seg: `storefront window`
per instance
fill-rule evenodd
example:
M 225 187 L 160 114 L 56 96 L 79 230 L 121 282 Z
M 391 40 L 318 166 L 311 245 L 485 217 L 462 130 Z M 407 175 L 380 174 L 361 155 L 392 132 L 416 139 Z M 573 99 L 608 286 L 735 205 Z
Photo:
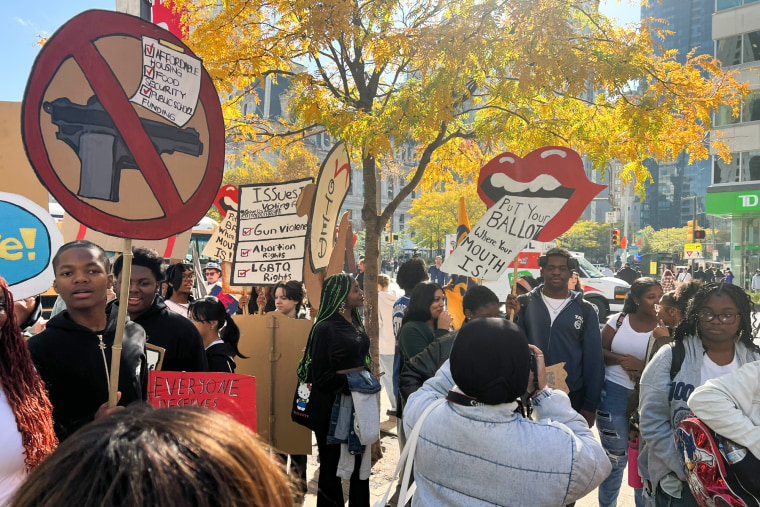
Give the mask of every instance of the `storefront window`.
M 757 245 L 760 241 L 760 218 L 746 218 L 732 220 L 732 233 L 731 268 L 735 278 L 733 284 L 743 287 L 745 290 L 749 290 L 752 277 L 757 269 L 760 268 L 760 246 Z

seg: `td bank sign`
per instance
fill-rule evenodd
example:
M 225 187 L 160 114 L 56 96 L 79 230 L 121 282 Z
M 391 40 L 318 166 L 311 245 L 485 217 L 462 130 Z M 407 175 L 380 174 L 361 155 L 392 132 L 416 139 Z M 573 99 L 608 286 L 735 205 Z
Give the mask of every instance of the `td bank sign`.
M 721 216 L 760 216 L 760 190 L 748 190 L 746 191 L 723 192 L 707 193 L 706 198 L 705 208 L 706 213 Z

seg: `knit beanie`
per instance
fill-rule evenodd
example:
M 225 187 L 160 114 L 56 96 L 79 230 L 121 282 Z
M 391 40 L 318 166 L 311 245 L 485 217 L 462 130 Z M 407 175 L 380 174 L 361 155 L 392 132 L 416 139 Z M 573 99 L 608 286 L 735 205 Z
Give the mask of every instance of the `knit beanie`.
M 450 355 L 450 369 L 454 382 L 463 393 L 488 405 L 493 405 L 512 402 L 527 391 L 530 367 L 530 350 L 524 333 L 514 324 L 502 318 L 482 318 L 470 321 L 459 330 Z

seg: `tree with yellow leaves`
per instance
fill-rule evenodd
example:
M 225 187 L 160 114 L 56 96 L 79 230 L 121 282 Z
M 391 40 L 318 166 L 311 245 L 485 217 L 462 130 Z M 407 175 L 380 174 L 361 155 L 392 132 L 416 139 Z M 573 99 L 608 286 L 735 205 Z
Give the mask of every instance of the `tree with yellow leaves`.
M 455 234 L 457 230 L 460 198 L 465 197 L 465 206 L 471 223 L 476 223 L 486 211 L 486 206 L 477 194 L 477 186 L 473 181 L 468 184 L 452 184 L 446 185 L 446 190 L 442 192 L 435 191 L 422 193 L 418 198 L 413 200 L 410 212 L 411 218 L 408 223 L 410 227 L 415 233 L 414 240 L 416 244 L 424 248 L 439 250 L 445 247 L 444 243 L 446 234 Z M 437 251 L 436 254 L 443 255 L 443 251 Z
M 665 34 L 644 21 L 639 29 L 616 26 L 584 0 L 378 0 L 367 2 L 344 0 L 175 0 L 191 28 L 186 41 L 201 58 L 222 95 L 232 97 L 224 105 L 228 140 L 250 151 L 323 132 L 346 143 L 363 173 L 364 201 L 361 216 L 366 227 L 365 278 L 369 308 L 366 314 L 373 354 L 377 358 L 376 280 L 381 232 L 399 204 L 420 184 L 423 191 L 438 181 L 451 181 L 476 172 L 488 156 L 507 150 L 521 156 L 541 146 L 558 145 L 575 149 L 603 172 L 612 158 L 624 163 L 624 178 L 633 178 L 641 190 L 649 174 L 641 162 L 650 157 L 667 163 L 684 150 L 694 159 L 705 158 L 711 146 L 728 157 L 728 148 L 710 134 L 711 114 L 722 103 L 735 108 L 746 89 L 709 56 L 689 54 L 682 65 L 671 51 L 658 50 L 657 39 Z M 242 91 L 253 92 L 267 77 L 289 80 L 287 113 L 275 119 L 243 115 L 238 105 Z M 407 143 L 416 149 L 416 162 L 405 185 L 383 210 L 378 204 L 376 186 L 395 146 Z

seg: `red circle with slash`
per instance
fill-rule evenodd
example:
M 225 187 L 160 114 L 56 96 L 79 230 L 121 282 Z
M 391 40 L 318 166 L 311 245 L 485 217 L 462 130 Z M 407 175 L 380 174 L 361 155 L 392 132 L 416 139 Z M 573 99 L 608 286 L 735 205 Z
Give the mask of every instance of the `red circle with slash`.
M 199 60 L 183 42 L 171 33 L 137 17 L 110 11 L 90 10 L 76 16 L 63 25 L 46 43 L 36 59 L 26 87 L 22 108 L 22 131 L 27 155 L 40 180 L 68 213 L 84 225 L 107 234 L 134 239 L 162 239 L 192 228 L 211 206 L 222 181 L 224 161 L 224 124 L 218 95 L 209 75 L 201 64 L 199 103 L 192 114 L 197 115 L 202 103 L 208 129 L 208 154 L 206 167 L 199 185 L 187 200 L 183 200 L 161 155 L 155 148 L 127 94 L 111 68 L 94 44 L 98 39 L 111 36 L 131 37 L 140 40 L 144 36 L 166 41 L 182 49 L 186 55 Z M 64 184 L 54 167 L 43 138 L 41 114 L 45 92 L 66 59 L 74 59 L 132 155 L 137 166 L 163 212 L 162 216 L 146 219 L 125 218 L 86 202 Z

